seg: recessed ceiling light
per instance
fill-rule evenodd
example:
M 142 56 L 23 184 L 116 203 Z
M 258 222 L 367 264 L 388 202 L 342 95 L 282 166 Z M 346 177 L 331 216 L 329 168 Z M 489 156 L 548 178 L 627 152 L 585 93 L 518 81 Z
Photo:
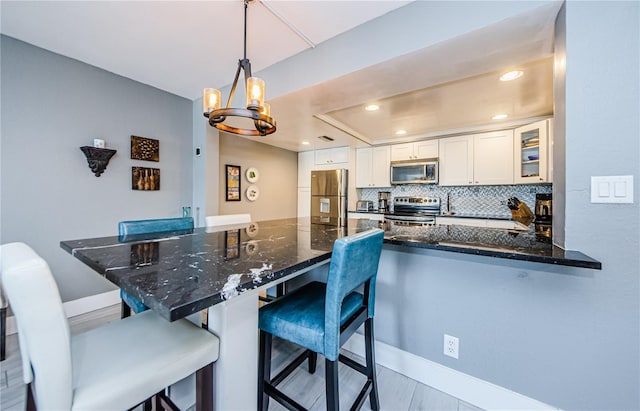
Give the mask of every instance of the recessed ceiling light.
M 518 70 L 514 70 L 506 73 L 501 76 L 500 75 L 500 80 L 503 81 L 509 81 L 514 80 L 522 76 L 523 75 L 523 71 Z
M 498 114 L 494 116 L 491 118 L 494 120 L 499 120 L 507 118 L 509 116 L 506 114 Z
M 375 111 L 379 109 L 379 106 L 376 104 L 370 104 L 366 106 L 365 105 L 365 110 L 370 111 Z
M 394 133 L 397 135 L 405 135 L 407 133 L 406 130 L 398 130 Z
M 307 145 L 311 144 L 307 141 L 302 141 L 301 145 L 302 144 L 303 145 Z

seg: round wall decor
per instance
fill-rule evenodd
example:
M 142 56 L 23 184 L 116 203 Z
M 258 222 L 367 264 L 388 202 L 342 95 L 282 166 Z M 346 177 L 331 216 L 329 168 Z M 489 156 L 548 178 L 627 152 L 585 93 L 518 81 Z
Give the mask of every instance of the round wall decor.
M 252 185 L 247 188 L 246 193 L 247 199 L 250 201 L 255 201 L 259 196 L 259 190 L 257 186 L 253 185 Z
M 257 182 L 259 178 L 259 173 L 257 169 L 253 167 L 251 167 L 246 170 L 246 177 L 248 181 L 248 182 L 253 183 Z

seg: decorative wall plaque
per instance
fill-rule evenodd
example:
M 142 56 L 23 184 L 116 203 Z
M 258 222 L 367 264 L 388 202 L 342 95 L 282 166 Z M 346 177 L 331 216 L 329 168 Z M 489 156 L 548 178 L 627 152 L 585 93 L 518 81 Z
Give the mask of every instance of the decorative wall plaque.
M 116 152 L 116 150 L 86 146 L 79 147 L 86 156 L 89 167 L 96 177 L 98 177 L 103 173 L 107 166 L 111 158 Z
M 160 190 L 160 169 L 154 168 L 136 167 L 132 167 L 132 189 L 136 190 L 155 191 Z
M 131 159 L 159 162 L 159 140 L 148 138 L 136 136 L 131 135 Z

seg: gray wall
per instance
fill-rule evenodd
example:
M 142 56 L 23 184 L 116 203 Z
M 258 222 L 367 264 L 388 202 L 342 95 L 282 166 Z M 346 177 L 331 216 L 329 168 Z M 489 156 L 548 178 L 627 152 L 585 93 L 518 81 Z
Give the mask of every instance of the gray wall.
M 219 190 L 218 203 L 220 214 L 251 213 L 253 220 L 262 220 L 295 217 L 297 213 L 297 153 L 256 142 L 226 133 L 220 133 L 219 140 Z M 225 201 L 225 164 L 241 166 L 241 201 Z M 260 191 L 258 199 L 252 202 L 246 199 L 246 188 L 252 184 L 247 181 L 245 174 L 248 167 L 255 167 L 259 173 L 259 180 L 254 183 Z
M 568 2 L 566 7 L 566 27 L 559 21 L 558 28 L 566 31 L 566 78 L 560 78 L 556 87 L 565 88 L 566 98 L 555 102 L 559 115 L 565 113 L 555 134 L 563 148 L 556 152 L 555 165 L 564 165 L 565 180 L 558 182 L 559 195 L 566 196 L 564 240 L 568 249 L 577 249 L 603 262 L 603 270 L 577 269 L 435 252 L 424 255 L 387 249 L 384 253 L 379 284 L 376 337 L 436 362 L 505 387 L 566 410 L 640 409 L 639 386 L 640 287 L 638 182 L 639 176 L 639 63 L 639 2 Z M 534 6 L 528 2 L 416 2 L 259 73 L 270 84 L 270 94 L 276 95 L 320 82 L 494 22 Z M 632 205 L 591 205 L 589 180 L 592 175 L 635 175 L 636 202 Z M 444 332 L 460 338 L 460 360 L 452 360 L 441 353 Z M 412 29 L 391 31 L 389 27 L 408 27 Z
M 60 240 L 116 235 L 118 220 L 181 216 L 181 207 L 192 203 L 192 102 L 176 96 L 4 36 L 1 43 L 1 113 L 2 117 L 1 132 L 1 242 L 23 241 L 29 244 L 48 261 L 58 282 L 63 302 L 114 289 L 107 282 L 59 247 Z M 95 177 L 88 167 L 86 159 L 78 147 L 92 144 L 95 137 L 106 140 L 107 147 L 118 150 L 101 177 Z M 130 160 L 130 138 L 131 134 L 160 139 L 160 163 Z M 161 191 L 131 191 L 131 169 L 133 165 L 161 168 Z
M 552 266 L 438 252 L 407 252 L 390 247 L 383 253 L 378 281 L 376 330 L 378 339 L 413 353 L 560 408 L 571 410 L 640 410 L 640 259 L 640 212 L 638 192 L 640 142 L 639 39 L 640 4 L 636 2 L 569 2 L 559 16 L 566 19 L 566 64 L 565 89 L 556 105 L 562 107 L 556 114 L 563 130 L 555 135 L 566 148 L 566 158 L 556 158 L 556 165 L 563 165 L 566 182 L 554 182 L 554 191 L 565 189 L 566 248 L 579 250 L 601 261 L 602 271 Z M 635 175 L 635 203 L 624 205 L 590 204 L 590 175 Z M 460 360 L 454 360 L 442 355 L 443 333 L 460 337 Z

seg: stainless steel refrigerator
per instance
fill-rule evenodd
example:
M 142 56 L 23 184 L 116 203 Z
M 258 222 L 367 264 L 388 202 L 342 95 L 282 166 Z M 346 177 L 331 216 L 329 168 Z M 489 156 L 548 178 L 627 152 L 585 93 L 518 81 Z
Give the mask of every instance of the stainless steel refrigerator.
M 347 218 L 347 207 L 348 203 L 347 199 L 348 187 L 348 170 L 344 169 L 337 169 L 335 170 L 320 170 L 311 172 L 311 223 L 336 226 L 346 226 Z

